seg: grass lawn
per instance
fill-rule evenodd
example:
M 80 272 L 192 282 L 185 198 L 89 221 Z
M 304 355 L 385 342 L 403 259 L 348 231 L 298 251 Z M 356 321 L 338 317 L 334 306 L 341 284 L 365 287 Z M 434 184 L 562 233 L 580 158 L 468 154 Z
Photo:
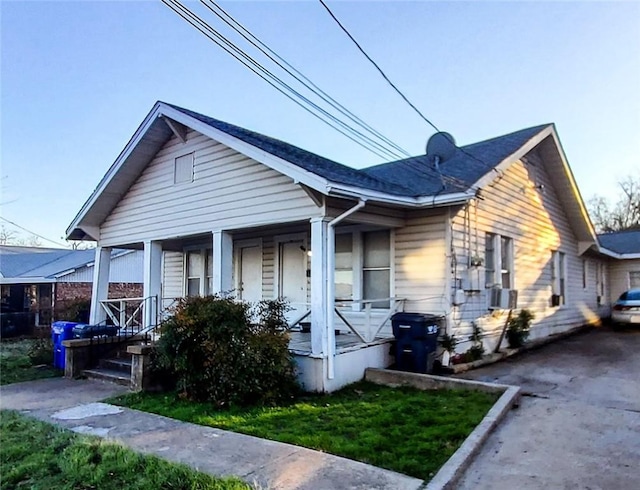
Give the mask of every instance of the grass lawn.
M 21 339 L 19 340 L 8 340 L 0 342 L 0 383 L 2 385 L 31 380 L 61 376 L 63 374 L 61 370 L 52 368 L 53 356 L 52 350 L 50 358 L 46 356 L 38 360 L 32 361 L 28 354 L 35 345 L 45 346 L 42 339 Z M 46 349 L 42 349 L 39 354 L 46 353 Z
M 430 479 L 454 452 L 485 415 L 497 399 L 497 395 L 480 392 L 458 390 L 422 391 L 411 388 L 392 388 L 361 382 L 329 395 L 308 395 L 285 407 L 219 410 L 207 404 L 195 403 L 177 399 L 175 394 L 130 394 L 108 400 L 112 403 L 181 420 L 289 443 L 314 449 L 360 461 L 426 480 Z
M 105 442 L 97 438 L 78 435 L 39 421 L 32 420 L 12 411 L 0 411 L 0 489 L 26 488 L 47 490 L 63 488 L 70 489 L 136 489 L 143 490 L 172 489 L 197 490 L 201 489 L 222 490 L 245 490 L 251 487 L 237 479 L 222 479 L 194 471 L 185 466 L 167 462 L 156 457 L 140 455 L 119 445 Z

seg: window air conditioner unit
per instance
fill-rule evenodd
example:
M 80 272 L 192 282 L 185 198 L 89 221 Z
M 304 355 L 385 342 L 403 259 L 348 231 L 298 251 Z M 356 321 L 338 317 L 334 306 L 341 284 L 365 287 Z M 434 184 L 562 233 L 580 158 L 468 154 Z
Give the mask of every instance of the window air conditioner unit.
M 513 309 L 517 308 L 518 291 L 509 289 L 501 288 L 491 288 L 490 304 L 489 309 Z
M 551 298 L 551 306 L 553 307 L 557 307 L 564 304 L 564 297 L 563 295 L 553 294 Z

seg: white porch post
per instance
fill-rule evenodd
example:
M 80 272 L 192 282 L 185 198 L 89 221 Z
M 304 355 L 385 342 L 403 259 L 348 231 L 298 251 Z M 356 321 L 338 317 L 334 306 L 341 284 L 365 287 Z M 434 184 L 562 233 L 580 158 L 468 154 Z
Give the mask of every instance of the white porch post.
M 98 246 L 96 250 L 94 265 L 92 291 L 90 311 L 90 318 L 89 323 L 93 325 L 106 321 L 106 313 L 99 301 L 108 299 L 109 279 L 111 252 L 111 248 Z
M 233 239 L 231 234 L 221 230 L 213 231 L 213 289 L 212 293 L 222 295 L 229 292 L 233 289 L 232 275 L 233 269 Z
M 158 241 L 144 241 L 143 270 L 143 297 L 145 298 L 144 311 L 144 328 L 157 325 L 157 319 L 158 307 L 161 301 L 162 261 L 162 244 Z
M 311 249 L 312 253 L 311 258 L 311 348 L 314 356 L 328 353 L 327 336 L 327 249 L 328 218 L 313 218 L 311 221 Z

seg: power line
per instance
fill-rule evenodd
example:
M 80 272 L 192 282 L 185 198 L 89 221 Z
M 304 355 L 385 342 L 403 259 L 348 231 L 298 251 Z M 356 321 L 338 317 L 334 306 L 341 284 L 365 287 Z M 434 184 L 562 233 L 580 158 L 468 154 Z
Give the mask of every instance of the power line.
M 386 81 L 422 119 L 438 132 L 440 132 L 437 126 L 433 123 L 412 103 L 409 100 L 387 76 L 377 63 L 371 58 L 356 40 L 337 18 L 323 0 L 318 0 L 341 29 L 356 46 L 359 50 L 377 70 Z
M 19 225 L 14 222 L 7 219 L 1 216 L 0 215 L 0 220 L 2 220 L 14 226 L 35 236 L 51 243 L 64 247 L 68 246 L 64 244 L 60 243 L 45 237 L 39 234 L 25 228 Z
M 296 68 L 279 55 L 272 49 L 258 38 L 213 0 L 200 0 L 201 3 L 219 18 L 277 65 L 309 90 L 354 122 L 409 158 L 411 154 L 376 130 L 341 104 L 319 87 L 311 80 Z
M 366 52 L 357 41 L 335 15 L 323 0 L 318 0 L 336 23 L 355 45 L 358 49 L 377 70 L 385 80 L 402 98 L 425 122 L 438 132 L 441 130 L 423 114 L 397 87 L 388 77 L 380 67 Z M 455 145 L 459 150 L 466 155 L 476 161 L 499 174 L 499 170 L 463 149 L 459 146 Z
M 160 0 L 168 7 L 200 32 L 257 75 L 305 110 L 364 148 L 384 159 L 389 158 L 380 152 L 382 152 L 397 159 L 398 155 L 345 123 L 306 97 L 275 75 L 213 28 L 209 24 L 176 0 Z

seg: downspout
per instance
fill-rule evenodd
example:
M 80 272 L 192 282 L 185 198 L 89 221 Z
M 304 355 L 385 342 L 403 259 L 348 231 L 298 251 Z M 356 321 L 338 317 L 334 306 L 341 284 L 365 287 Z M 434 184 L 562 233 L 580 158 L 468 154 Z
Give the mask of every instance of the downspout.
M 327 337 L 328 379 L 334 379 L 335 375 L 334 368 L 335 344 L 334 310 L 335 306 L 335 226 L 349 216 L 364 207 L 366 203 L 366 199 L 360 199 L 358 203 L 328 223 L 327 236 L 327 302 L 326 306 L 327 330 Z

